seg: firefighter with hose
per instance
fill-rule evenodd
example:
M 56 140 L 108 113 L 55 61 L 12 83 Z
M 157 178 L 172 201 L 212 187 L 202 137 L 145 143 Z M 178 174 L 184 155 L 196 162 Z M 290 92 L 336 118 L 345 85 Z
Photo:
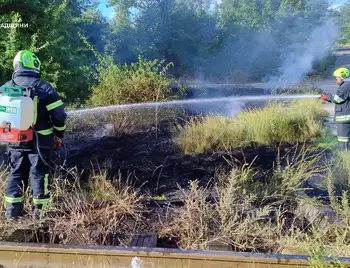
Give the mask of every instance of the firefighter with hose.
M 53 155 L 54 148 L 60 146 L 65 128 L 65 121 L 67 116 L 65 112 L 63 103 L 55 89 L 47 82 L 40 80 L 41 73 L 40 72 L 41 63 L 38 57 L 33 53 L 27 50 L 22 50 L 18 52 L 13 61 L 14 71 L 12 75 L 12 79 L 5 84 L 9 86 L 17 86 L 25 89 L 30 88 L 31 95 L 34 105 L 34 109 L 33 136 L 33 140 L 23 143 L 9 143 L 7 152 L 8 154 L 8 162 L 10 169 L 5 195 L 6 211 L 5 216 L 10 219 L 23 216 L 24 202 L 24 194 L 29 182 L 29 176 L 32 189 L 34 217 L 40 219 L 44 217 L 46 208 L 50 199 L 51 171 L 50 165 L 46 164 L 51 162 Z
M 346 151 L 350 149 L 349 145 L 350 137 L 350 71 L 346 68 L 342 67 L 334 71 L 333 75 L 336 79 L 338 83 L 339 87 L 336 94 L 322 94 L 321 98 L 325 101 L 331 102 L 335 104 L 335 120 L 337 124 L 337 136 L 340 149 Z

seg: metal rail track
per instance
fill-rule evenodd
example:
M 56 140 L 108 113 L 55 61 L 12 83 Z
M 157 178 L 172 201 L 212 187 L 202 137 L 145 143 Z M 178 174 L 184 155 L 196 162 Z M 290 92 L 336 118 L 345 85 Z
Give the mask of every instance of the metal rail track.
M 120 268 L 275 268 L 298 267 L 308 267 L 308 256 L 275 255 L 255 254 L 212 251 L 189 251 L 168 249 L 152 248 L 130 248 L 108 247 L 76 246 L 62 245 L 40 244 L 0 243 L 0 268 L 32 268 L 63 267 L 67 268 L 80 267 L 101 267 L 105 268 L 109 267 Z M 345 263 L 350 267 L 350 259 L 340 259 Z

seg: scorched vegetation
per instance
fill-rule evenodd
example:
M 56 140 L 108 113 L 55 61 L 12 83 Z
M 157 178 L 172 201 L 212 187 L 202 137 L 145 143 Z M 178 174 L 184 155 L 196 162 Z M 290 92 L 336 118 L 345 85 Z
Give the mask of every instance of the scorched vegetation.
M 326 132 L 322 127 L 322 110 L 318 101 L 294 101 L 288 104 L 272 103 L 264 108 L 244 111 L 236 118 L 224 118 L 216 116 L 193 117 L 180 110 L 176 111 L 162 110 L 158 114 L 133 111 L 116 112 L 86 119 L 76 118 L 70 122 L 71 133 L 68 140 L 72 141 L 68 168 L 63 172 L 55 175 L 52 197 L 46 220 L 38 222 L 32 220 L 28 201 L 26 209 L 29 214 L 15 224 L 2 218 L 0 227 L 3 241 L 49 242 L 67 244 L 110 245 L 128 246 L 134 234 L 155 233 L 161 246 L 188 249 L 210 249 L 213 243 L 224 244 L 228 250 L 275 253 L 300 251 L 305 254 L 321 251 L 333 256 L 348 255 L 348 232 L 350 217 L 348 211 L 349 172 L 348 155 L 317 147 L 313 143 L 314 138 L 325 138 Z M 95 142 L 82 139 L 82 133 L 74 140 L 73 130 L 79 126 L 92 133 L 108 122 L 112 126 Z M 0 176 L 3 191 L 6 178 L 6 168 Z M 129 131 L 115 132 L 123 124 L 130 126 Z M 30 197 L 30 188 L 27 192 L 27 201 Z

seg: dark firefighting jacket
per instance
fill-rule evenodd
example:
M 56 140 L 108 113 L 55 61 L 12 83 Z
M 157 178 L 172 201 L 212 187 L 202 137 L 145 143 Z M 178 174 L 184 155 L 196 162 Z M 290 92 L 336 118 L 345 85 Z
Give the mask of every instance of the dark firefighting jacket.
M 335 104 L 335 119 L 336 123 L 350 123 L 350 79 L 345 79 L 344 81 L 339 87 L 336 94 L 335 95 L 327 94 L 327 100 Z
M 38 142 L 41 147 L 52 147 L 54 144 L 54 134 L 61 138 L 66 127 L 65 122 L 67 116 L 64 109 L 64 105 L 62 101 L 54 88 L 47 82 L 40 80 L 40 74 L 38 71 L 29 69 L 18 69 L 13 74 L 12 80 L 8 81 L 5 85 L 18 86 L 23 88 L 34 87 L 35 90 L 32 91 L 32 97 L 34 104 L 34 128 L 38 135 Z M 26 147 L 26 145 L 22 145 L 21 147 Z

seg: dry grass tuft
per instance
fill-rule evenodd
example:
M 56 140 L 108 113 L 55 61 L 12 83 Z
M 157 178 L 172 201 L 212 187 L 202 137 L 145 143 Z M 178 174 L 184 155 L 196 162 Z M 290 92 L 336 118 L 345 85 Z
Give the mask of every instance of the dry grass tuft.
M 273 103 L 261 109 L 253 109 L 241 112 L 238 117 L 230 119 L 225 117 L 217 116 L 210 116 L 200 119 L 192 119 L 182 132 L 180 142 L 180 146 L 186 154 L 198 154 L 209 150 L 228 149 L 253 145 L 273 145 L 283 143 L 292 143 L 303 142 L 323 135 L 322 118 L 324 113 L 319 101 L 313 100 L 304 100 L 300 101 L 293 101 L 287 105 L 280 103 Z
M 338 195 L 338 196 L 342 194 L 342 191 L 346 191 L 350 189 L 350 152 L 344 152 L 338 151 L 340 152 L 335 152 L 332 163 L 331 164 L 331 171 L 330 169 L 332 184 L 332 188 L 334 192 L 334 194 Z
M 127 232 L 127 227 L 123 225 L 129 221 L 134 222 L 140 220 L 142 208 L 140 202 L 142 197 L 138 195 L 138 190 L 133 189 L 130 178 L 124 181 L 120 176 L 110 181 L 107 179 L 106 172 L 101 172 L 92 176 L 86 187 L 81 186 L 78 181 L 72 182 L 62 179 L 57 179 L 55 185 L 55 194 L 53 198 L 53 212 L 47 221 L 52 242 L 57 240 L 64 244 L 69 244 L 73 243 L 93 245 L 102 245 L 110 243 L 110 237 L 119 234 L 123 234 L 123 230 Z
M 235 250 L 246 250 L 253 251 L 257 249 L 266 249 L 267 244 L 271 248 L 273 245 L 271 238 L 274 237 L 275 229 L 270 224 L 263 224 L 266 220 L 271 211 L 271 207 L 267 206 L 260 208 L 255 208 L 253 204 L 255 200 L 255 195 L 245 195 L 242 185 L 236 180 L 232 178 L 216 188 L 217 200 L 213 202 L 208 201 L 208 195 L 207 190 L 198 186 L 197 182 L 191 182 L 188 192 L 183 190 L 184 198 L 184 206 L 175 210 L 172 218 L 161 232 L 161 236 L 169 236 L 176 239 L 180 248 L 189 249 L 207 249 L 210 241 L 219 241 L 228 245 L 232 245 Z
M 27 192 L 26 197 L 25 208 L 29 215 L 13 223 L 6 220 L 3 214 L 0 218 L 0 229 L 2 232 L 1 240 L 9 241 L 28 242 L 39 242 L 69 244 L 94 245 L 121 244 L 125 241 L 130 238 L 133 227 L 141 220 L 143 209 L 141 202 L 143 198 L 133 186 L 131 176 L 125 180 L 120 176 L 118 176 L 112 180 L 108 180 L 105 172 L 101 170 L 99 173 L 94 173 L 87 185 L 81 185 L 78 180 L 79 176 L 75 169 L 69 172 L 76 175 L 76 181 L 69 180 L 65 177 L 55 177 L 52 192 L 52 201 L 47 211 L 47 216 L 45 220 L 41 222 L 33 220 L 31 213 L 31 204 L 30 187 Z M 1 176 L 1 188 L 3 193 L 6 178 Z
M 311 210 L 318 213 L 318 217 L 313 220 L 308 218 L 308 224 L 307 229 L 299 228 L 279 238 L 279 243 L 285 247 L 296 249 L 301 252 L 315 256 L 309 261 L 315 265 L 311 267 L 347 267 L 336 259 L 334 263 L 325 262 L 322 258 L 326 256 L 329 257 L 348 257 L 350 254 L 350 247 L 348 246 L 350 242 L 350 228 L 349 183 L 349 176 L 350 168 L 348 152 L 336 152 L 333 156 L 331 163 L 324 168 L 328 168 L 327 177 L 327 184 L 330 204 L 326 206 L 320 202 L 316 202 Z
M 111 180 L 107 180 L 107 171 L 100 171 L 100 174 L 93 174 L 93 175 L 90 181 L 91 196 L 93 201 L 101 202 L 103 204 L 119 204 L 117 210 L 124 211 L 124 213 L 135 216 L 138 216 L 134 213 L 138 211 L 138 202 L 143 198 L 139 195 L 139 191 L 133 187 L 131 176 L 130 176 L 125 180 L 119 173 L 118 177 Z
M 8 172 L 8 168 L 6 167 L 4 163 L 0 165 L 0 207 L 2 212 L 4 209 L 5 202 L 4 201 L 4 197 L 6 188 Z
M 263 179 L 250 165 L 246 165 L 241 168 L 234 168 L 228 174 L 220 174 L 216 184 L 214 193 L 208 189 L 199 187 L 197 182 L 191 182 L 189 190 L 182 190 L 184 197 L 184 206 L 175 210 L 173 215 L 162 231 L 162 236 L 172 236 L 178 241 L 179 247 L 189 249 L 206 249 L 210 241 L 216 240 L 232 246 L 234 250 L 243 251 L 266 252 L 276 252 L 279 246 L 276 242 L 291 231 L 301 215 L 296 215 L 295 211 L 298 204 L 297 199 L 297 193 L 302 190 L 303 183 L 325 171 L 324 167 L 320 165 L 321 155 L 314 152 L 312 148 L 304 146 L 291 151 L 285 157 L 279 157 L 274 171 L 270 175 Z
M 350 255 L 350 249 L 349 245 L 350 241 L 350 213 L 348 197 L 345 191 L 340 201 L 338 201 L 332 205 L 335 210 L 334 214 L 331 219 L 324 218 L 322 222 L 312 222 L 309 227 L 309 231 L 305 232 L 305 230 L 299 229 L 294 232 L 280 238 L 280 243 L 286 247 L 295 248 L 303 252 L 308 253 L 313 250 L 318 250 L 322 249 L 325 253 L 324 256 L 329 256 L 346 257 Z

